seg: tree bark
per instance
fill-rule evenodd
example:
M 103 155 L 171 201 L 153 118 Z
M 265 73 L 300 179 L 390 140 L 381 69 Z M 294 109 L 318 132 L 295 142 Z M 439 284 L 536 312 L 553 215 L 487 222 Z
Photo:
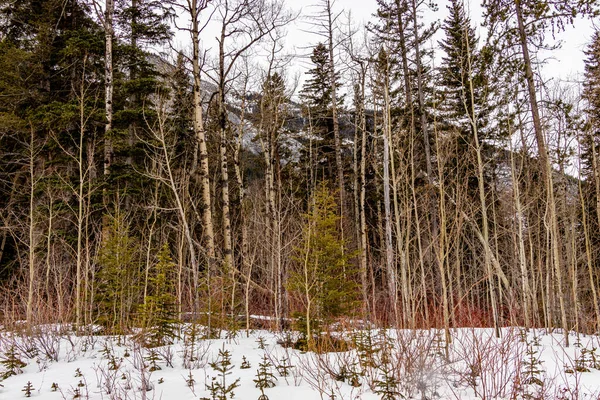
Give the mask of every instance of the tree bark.
M 200 63 L 200 41 L 199 13 L 207 6 L 207 0 L 190 0 L 189 5 L 189 9 L 191 20 L 191 34 L 193 50 L 192 59 L 192 71 L 194 83 L 193 90 L 193 95 L 194 117 L 193 121 L 194 131 L 198 145 L 200 161 L 200 171 L 202 210 L 203 233 L 206 252 L 207 263 L 206 278 L 207 290 L 210 291 L 215 258 L 214 228 L 212 215 L 211 192 L 209 170 L 209 164 L 206 139 L 206 133 L 204 127 L 201 86 Z M 208 316 L 208 329 L 211 330 L 211 314 L 209 311 Z M 210 292 L 208 296 L 209 307 L 210 309 L 211 297 Z M 195 312 L 198 312 L 198 304 L 195 304 Z
M 540 159 L 540 168 L 545 185 L 547 206 L 549 217 L 549 231 L 551 247 L 551 258 L 556 278 L 556 286 L 560 309 L 562 327 L 564 335 L 565 345 L 569 347 L 568 326 L 564 301 L 564 294 L 562 272 L 561 252 L 557 213 L 554 192 L 552 170 L 552 166 L 548 155 L 539 112 L 539 108 L 536 95 L 535 83 L 533 74 L 522 10 L 522 4 L 521 0 L 515 0 L 515 5 L 519 36 L 525 70 L 525 77 L 527 84 L 530 104 L 538 152 Z

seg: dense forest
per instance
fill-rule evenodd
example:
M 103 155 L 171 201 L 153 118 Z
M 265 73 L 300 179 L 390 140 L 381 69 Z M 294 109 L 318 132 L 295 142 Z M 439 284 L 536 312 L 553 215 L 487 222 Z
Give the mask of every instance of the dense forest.
M 594 0 L 484 0 L 482 21 L 473 22 L 462 0 L 440 2 L 448 11 L 442 22 L 425 23 L 423 12 L 440 12 L 423 0 L 377 0 L 379 10 L 364 27 L 350 23 L 339 1 L 321 0 L 310 10 L 310 30 L 316 33 L 301 86 L 290 72 L 298 60 L 286 53 L 286 28 L 300 17 L 282 0 L 104 0 L 13 0 L 0 2 L 0 312 L 3 320 L 56 321 L 103 327 L 106 332 L 125 333 L 136 327 L 167 327 L 175 321 L 198 321 L 212 329 L 249 328 L 253 315 L 269 316 L 273 329 L 296 327 L 310 338 L 333 323 L 364 321 L 405 328 L 442 327 L 477 326 L 496 327 L 513 325 L 593 332 L 600 330 L 599 274 L 600 266 L 600 32 L 586 48 L 583 81 L 576 84 L 542 79 L 540 51 L 554 50 L 565 27 L 583 19 L 596 18 L 600 4 Z M 206 47 L 207 21 L 217 33 L 217 46 Z M 188 38 L 180 49 L 175 35 Z M 481 22 L 485 36 L 475 34 Z

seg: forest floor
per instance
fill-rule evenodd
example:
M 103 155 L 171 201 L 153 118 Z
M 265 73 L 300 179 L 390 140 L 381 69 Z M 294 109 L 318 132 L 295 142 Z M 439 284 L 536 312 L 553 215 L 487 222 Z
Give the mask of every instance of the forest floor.
M 361 330 L 335 333 L 337 346 L 346 350 L 334 352 L 305 352 L 284 345 L 297 337 L 292 333 L 282 334 L 265 331 L 222 332 L 220 339 L 200 339 L 201 331 L 191 331 L 189 325 L 181 326 L 183 334 L 170 345 L 150 348 L 141 346 L 139 336 L 76 335 L 60 325 L 46 325 L 26 330 L 0 330 L 0 399 L 12 400 L 29 397 L 43 399 L 162 399 L 166 400 L 209 399 L 269 400 L 388 399 L 600 399 L 600 336 L 570 334 L 570 347 L 564 346 L 564 335 L 543 330 L 525 330 L 521 328 L 503 328 L 501 338 L 496 338 L 491 329 L 460 328 L 450 331 L 452 341 L 446 347 L 443 330 Z

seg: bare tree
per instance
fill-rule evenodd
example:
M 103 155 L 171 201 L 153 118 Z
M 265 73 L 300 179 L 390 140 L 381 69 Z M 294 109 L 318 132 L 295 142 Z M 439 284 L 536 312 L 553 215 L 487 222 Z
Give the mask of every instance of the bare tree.
M 216 101 L 218 130 L 219 130 L 219 147 L 221 182 L 221 201 L 223 221 L 223 236 L 224 270 L 231 274 L 233 286 L 237 278 L 233 244 L 229 186 L 228 157 L 230 146 L 230 127 L 226 103 L 226 96 L 229 90 L 236 71 L 237 61 L 271 33 L 283 27 L 293 20 L 294 16 L 286 11 L 282 1 L 251 0 L 221 0 L 217 7 L 217 12 L 220 23 L 220 32 L 217 38 L 218 48 L 218 59 L 214 74 L 208 74 L 217 86 Z

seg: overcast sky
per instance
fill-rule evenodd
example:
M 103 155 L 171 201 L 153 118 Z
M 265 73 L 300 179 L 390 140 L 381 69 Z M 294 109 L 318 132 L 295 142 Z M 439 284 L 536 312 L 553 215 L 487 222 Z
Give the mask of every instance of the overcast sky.
M 540 58 L 545 58 L 547 63 L 542 72 L 546 79 L 577 80 L 583 70 L 584 50 L 590 41 L 594 29 L 590 20 L 578 21 L 575 27 L 568 26 L 566 31 L 558 34 L 556 39 L 563 43 L 562 48 L 551 53 L 541 53 Z M 289 52 L 298 55 L 288 70 L 289 75 L 299 75 L 302 82 L 305 70 L 311 65 L 307 57 L 311 51 L 310 47 L 322 40 L 318 35 L 310 33 L 316 29 L 310 24 L 311 20 L 310 16 L 320 9 L 314 5 L 320 4 L 321 0 L 287 0 L 287 4 L 290 9 L 300 12 L 300 17 L 287 28 L 287 36 L 286 41 Z M 334 4 L 335 11 L 350 13 L 354 22 L 363 25 L 374 19 L 373 15 L 376 11 L 377 5 L 375 0 L 336 0 Z M 447 15 L 447 0 L 437 0 L 438 11 L 434 12 L 428 11 L 424 13 L 424 22 L 442 21 Z M 467 5 L 470 10 L 473 23 L 481 36 L 481 8 L 477 0 Z M 216 48 L 215 36 L 217 32 L 215 23 L 202 34 L 204 48 Z M 178 33 L 177 38 L 177 47 L 188 47 L 187 33 Z M 437 41 L 443 37 L 443 32 L 441 28 L 428 46 L 437 46 Z M 341 16 L 341 21 L 347 21 L 347 16 Z M 441 57 L 441 53 L 437 51 L 437 58 Z
M 583 62 L 584 56 L 583 51 L 591 40 L 594 29 L 590 20 L 581 20 L 576 22 L 575 26 L 568 26 L 566 31 L 558 34 L 556 39 L 563 42 L 562 48 L 549 54 L 545 53 L 539 55 L 547 59 L 548 64 L 545 68 L 545 76 L 566 79 L 583 71 Z M 338 11 L 347 10 L 351 11 L 353 20 L 358 23 L 366 23 L 375 18 L 371 16 L 376 13 L 377 5 L 376 0 L 336 0 L 335 6 Z M 299 47 L 306 46 L 306 43 L 314 44 L 319 40 L 317 36 L 308 34 L 299 30 L 311 21 L 299 20 L 289 30 L 289 36 L 290 42 Z M 438 12 L 427 11 L 423 14 L 426 22 L 438 21 L 441 23 L 448 14 L 447 10 L 448 0 L 437 0 Z M 472 21 L 481 35 L 482 10 L 478 0 L 470 2 L 465 1 L 466 6 L 470 11 Z M 319 2 L 314 0 L 296 0 L 288 2 L 293 9 L 302 9 L 302 16 L 318 10 L 312 5 Z M 437 41 L 443 37 L 443 31 L 440 29 L 433 41 L 433 45 L 437 45 Z

